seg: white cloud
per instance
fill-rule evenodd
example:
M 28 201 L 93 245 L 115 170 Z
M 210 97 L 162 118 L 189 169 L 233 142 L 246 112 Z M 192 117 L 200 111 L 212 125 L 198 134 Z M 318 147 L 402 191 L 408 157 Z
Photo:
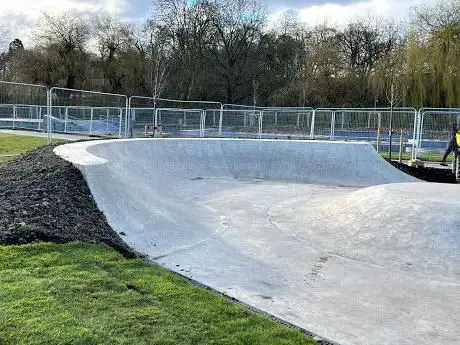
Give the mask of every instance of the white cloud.
M 348 23 L 353 20 L 366 18 L 383 17 L 389 17 L 398 22 L 408 20 L 411 8 L 423 4 L 434 3 L 436 0 L 369 0 L 367 1 L 359 1 L 347 4 L 327 3 L 310 6 L 298 10 L 300 20 L 312 26 L 326 23 L 332 26 L 340 26 Z M 285 9 L 277 11 L 270 16 L 271 20 L 276 20 Z
M 26 46 L 33 45 L 33 32 L 45 12 L 53 15 L 65 12 L 73 12 L 83 16 L 103 12 L 107 12 L 116 15 L 122 15 L 128 5 L 126 0 L 1 0 L 2 4 L 0 7 L 0 25 L 7 29 L 9 41 L 15 38 L 20 38 Z

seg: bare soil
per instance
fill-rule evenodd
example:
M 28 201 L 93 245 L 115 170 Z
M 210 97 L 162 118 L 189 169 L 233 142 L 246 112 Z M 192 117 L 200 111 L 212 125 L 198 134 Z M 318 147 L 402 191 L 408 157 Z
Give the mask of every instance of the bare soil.
M 58 243 L 64 243 L 78 240 L 91 243 L 104 243 L 123 253 L 126 257 L 132 257 L 136 255 L 109 225 L 104 216 L 99 210 L 80 171 L 71 164 L 56 156 L 53 152 L 54 146 L 44 146 L 36 151 L 23 155 L 7 163 L 0 164 L 0 245 L 12 245 L 32 243 L 42 241 Z
M 408 174 L 419 179 L 429 182 L 433 182 L 453 184 L 457 184 L 455 176 L 450 169 L 444 169 L 429 167 L 411 167 L 406 164 L 395 161 L 391 161 L 387 160 L 389 162 L 395 167 Z

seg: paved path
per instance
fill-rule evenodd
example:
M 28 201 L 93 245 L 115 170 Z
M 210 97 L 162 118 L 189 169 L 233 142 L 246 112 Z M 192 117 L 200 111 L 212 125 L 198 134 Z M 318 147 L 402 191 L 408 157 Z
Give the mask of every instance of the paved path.
M 17 135 L 29 136 L 38 137 L 42 137 L 46 138 L 47 137 L 47 133 L 46 132 L 28 131 L 20 130 L 16 130 L 0 129 L 0 134 Z M 53 139 L 62 139 L 71 141 L 86 140 L 94 139 L 94 137 L 83 136 L 81 135 L 65 134 L 53 133 L 52 136 Z
M 130 245 L 163 266 L 194 279 L 253 306 L 343 345 L 394 344 L 457 344 L 460 337 L 460 202 L 460 186 L 419 182 L 388 165 L 369 144 L 307 141 L 163 139 L 143 139 L 76 143 L 58 147 L 55 152 L 78 165 L 85 175 L 95 199 L 114 229 L 127 234 L 125 238 Z

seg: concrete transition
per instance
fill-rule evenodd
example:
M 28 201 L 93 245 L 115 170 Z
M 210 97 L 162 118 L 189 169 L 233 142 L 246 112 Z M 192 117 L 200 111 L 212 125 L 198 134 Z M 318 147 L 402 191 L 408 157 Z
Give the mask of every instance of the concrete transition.
M 99 206 L 114 229 L 126 233 L 126 242 L 160 264 L 235 298 L 330 340 L 344 345 L 385 344 L 460 344 L 460 186 L 419 182 L 390 166 L 367 143 L 305 141 L 166 139 L 142 139 L 75 143 L 57 147 L 54 152 L 80 167 Z

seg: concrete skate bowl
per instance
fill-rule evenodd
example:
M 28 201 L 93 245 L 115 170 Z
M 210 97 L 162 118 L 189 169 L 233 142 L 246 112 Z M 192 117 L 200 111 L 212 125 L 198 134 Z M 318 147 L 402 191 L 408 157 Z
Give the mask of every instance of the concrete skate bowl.
M 387 164 L 369 144 L 343 142 L 246 140 L 224 139 L 140 139 L 84 142 L 59 146 L 54 152 L 77 165 L 82 171 L 99 206 L 115 231 L 124 233 L 128 244 L 157 263 L 254 307 L 339 344 L 457 344 L 460 337 L 460 258 L 460 204 L 458 200 L 460 186 L 420 182 Z

